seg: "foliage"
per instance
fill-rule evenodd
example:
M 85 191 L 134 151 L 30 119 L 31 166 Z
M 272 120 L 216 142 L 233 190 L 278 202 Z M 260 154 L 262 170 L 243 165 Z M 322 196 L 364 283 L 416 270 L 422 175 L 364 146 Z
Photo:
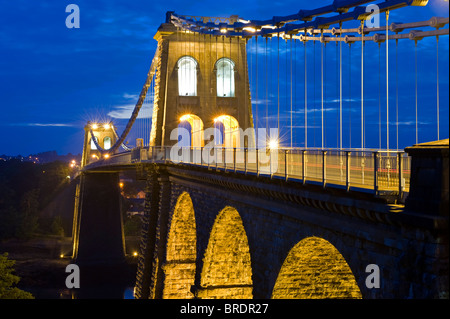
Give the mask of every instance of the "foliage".
M 8 259 L 8 255 L 8 253 L 0 254 L 0 299 L 35 299 L 30 293 L 13 286 L 17 284 L 20 280 L 20 278 L 13 274 L 14 270 L 13 267 L 16 261 Z
M 126 219 L 124 225 L 124 232 L 125 236 L 133 236 L 140 235 L 140 232 L 142 227 L 142 223 L 141 216 L 137 215 L 135 215 Z
M 41 210 L 46 207 L 57 194 L 70 184 L 67 178 L 69 174 L 69 167 L 67 163 L 57 162 L 42 164 L 36 164 L 28 162 L 22 162 L 18 160 L 11 160 L 9 161 L 0 161 L 0 240 L 13 237 L 24 239 L 28 239 L 35 233 L 39 231 L 58 235 L 63 234 L 61 219 L 53 218 L 47 227 L 41 227 L 41 222 L 45 225 L 45 220 L 39 216 Z

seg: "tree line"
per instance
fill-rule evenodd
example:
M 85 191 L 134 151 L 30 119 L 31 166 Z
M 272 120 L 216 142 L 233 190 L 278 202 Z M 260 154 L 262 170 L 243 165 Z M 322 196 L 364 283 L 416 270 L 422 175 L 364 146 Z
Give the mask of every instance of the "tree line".
M 0 161 L 0 240 L 11 238 L 28 239 L 37 233 L 59 235 L 64 235 L 63 230 L 61 216 L 56 216 L 49 218 L 39 216 L 42 209 L 62 190 L 70 184 L 70 169 L 67 163 L 57 161 L 52 163 L 38 164 L 30 162 L 23 162 L 19 160 L 10 160 L 8 161 Z

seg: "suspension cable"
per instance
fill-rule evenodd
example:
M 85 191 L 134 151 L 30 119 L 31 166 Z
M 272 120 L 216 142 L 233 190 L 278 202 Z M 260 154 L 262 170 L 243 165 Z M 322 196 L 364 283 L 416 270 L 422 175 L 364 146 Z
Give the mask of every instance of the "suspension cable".
M 388 28 L 389 14 L 389 10 L 387 10 L 386 13 L 386 135 L 387 133 L 386 140 L 386 149 L 388 150 L 390 149 L 389 142 L 389 43 L 388 39 L 389 35 L 388 33 L 389 27 Z
M 378 147 L 380 151 L 382 147 L 381 142 L 381 42 L 379 42 L 378 45 L 378 143 Z
M 351 108 L 352 104 L 351 95 L 351 89 L 352 85 L 351 80 L 352 77 L 351 72 L 351 61 L 352 63 L 351 54 L 351 43 L 349 43 L 349 99 L 348 97 L 349 103 L 349 147 L 351 150 L 352 142 L 352 123 L 351 118 L 352 120 L 351 112 L 352 112 Z
M 321 147 L 323 150 L 324 146 L 324 120 L 323 116 L 324 112 L 323 113 L 324 105 L 324 42 L 321 42 Z M 322 38 L 322 33 L 321 36 Z
M 292 95 L 293 85 L 292 62 L 292 39 L 290 39 L 290 126 L 291 130 L 290 134 L 291 142 L 290 144 L 292 149 L 293 146 L 293 126 L 292 128 L 293 122 L 293 104 Z
M 304 147 L 307 148 L 307 126 L 308 128 L 307 121 L 307 74 L 307 54 L 306 41 L 303 42 L 304 48 L 304 74 L 305 78 L 304 85 L 304 94 L 305 98 L 304 109 L 304 137 L 305 141 L 304 143 Z
M 365 46 L 364 39 L 364 20 L 362 20 L 361 23 L 362 34 L 361 35 L 362 38 L 361 43 L 361 149 L 364 149 L 365 145 L 364 140 L 364 92 L 364 44 Z
M 339 109 L 339 140 L 339 148 L 342 149 L 342 99 L 342 42 L 339 42 L 339 72 L 340 76 L 339 81 L 339 104 L 340 102 Z M 342 22 L 340 22 L 340 29 L 342 29 Z M 338 36 L 341 37 L 341 35 Z
M 436 80 L 437 84 L 437 125 L 437 140 L 441 139 L 440 138 L 440 134 L 439 111 L 439 69 L 439 36 L 436 36 L 436 54 L 437 76 Z
M 280 128 L 279 124 L 280 120 L 279 121 L 280 109 L 280 66 L 279 61 L 280 49 L 279 44 L 280 40 L 280 36 L 278 33 L 277 42 L 278 47 L 277 52 L 277 126 L 279 136 L 280 134 Z
M 416 140 L 416 144 L 418 144 L 418 71 L 417 52 L 417 40 L 415 40 L 415 130 Z
M 396 39 L 396 82 L 396 147 L 397 151 L 399 148 L 398 137 L 398 131 L 399 127 L 398 118 L 399 98 L 399 90 L 398 71 L 398 39 Z

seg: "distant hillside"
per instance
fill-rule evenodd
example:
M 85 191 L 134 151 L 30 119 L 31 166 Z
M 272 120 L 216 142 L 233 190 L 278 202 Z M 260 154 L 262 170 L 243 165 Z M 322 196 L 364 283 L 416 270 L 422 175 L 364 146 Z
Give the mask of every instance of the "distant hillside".
M 58 161 L 68 163 L 74 160 L 79 163 L 81 160 L 81 154 L 74 155 L 70 153 L 65 155 L 58 155 L 56 151 L 48 151 L 35 154 L 31 154 L 27 156 L 17 155 L 0 155 L 0 161 L 17 160 L 24 162 L 28 162 L 44 164 Z

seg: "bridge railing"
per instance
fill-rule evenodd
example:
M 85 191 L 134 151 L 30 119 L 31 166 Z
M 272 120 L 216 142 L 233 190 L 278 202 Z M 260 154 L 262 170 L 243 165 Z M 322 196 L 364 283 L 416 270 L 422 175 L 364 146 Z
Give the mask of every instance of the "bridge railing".
M 410 158 L 404 151 L 356 150 L 280 148 L 274 149 L 207 147 L 196 148 L 188 147 L 149 147 L 135 152 L 132 161 L 146 161 L 200 166 L 207 167 L 211 169 L 266 176 L 305 183 L 321 185 L 325 187 L 336 187 L 348 190 L 355 189 L 368 192 L 381 193 L 396 193 L 400 197 L 409 192 L 410 166 Z

